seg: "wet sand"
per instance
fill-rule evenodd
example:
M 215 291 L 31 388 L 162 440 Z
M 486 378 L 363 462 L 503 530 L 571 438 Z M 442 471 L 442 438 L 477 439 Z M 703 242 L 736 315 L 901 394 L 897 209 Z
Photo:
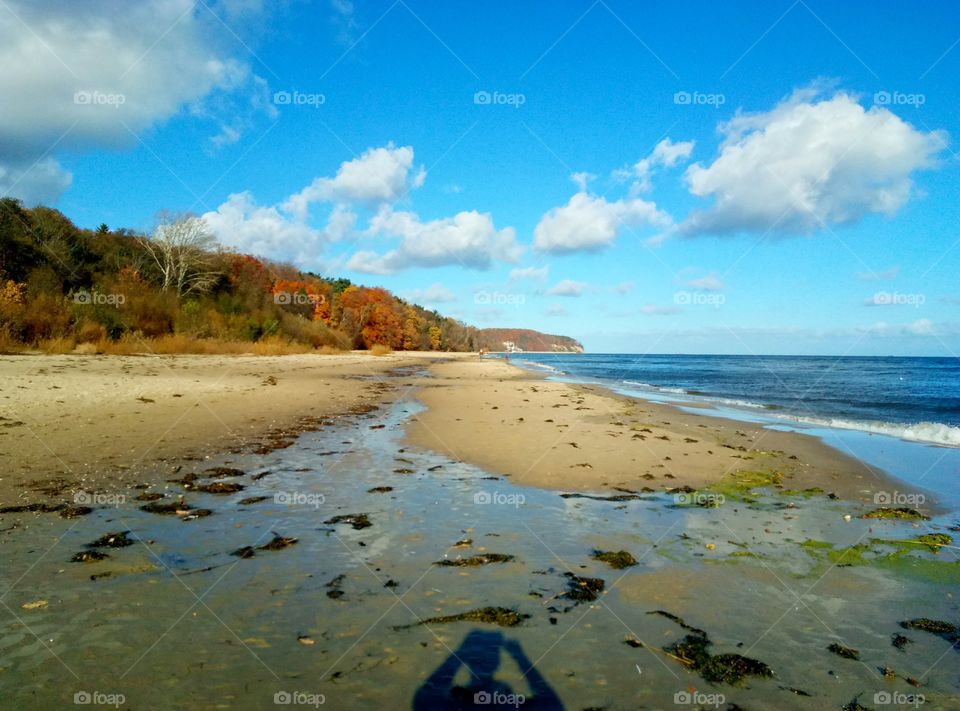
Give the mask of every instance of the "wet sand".
M 514 484 L 569 491 L 667 491 L 679 487 L 699 488 L 718 483 L 738 472 L 778 472 L 784 489 L 818 489 L 845 499 L 872 501 L 875 490 L 905 489 L 905 485 L 808 435 L 772 430 L 748 423 L 687 413 L 676 407 L 619 396 L 603 388 L 546 381 L 543 376 L 494 359 L 436 363 L 416 395 L 429 409 L 415 418 L 409 429 L 409 441 L 510 477 Z
M 0 357 L 0 505 L 22 504 L 43 498 L 43 492 L 32 489 L 120 491 L 138 482 L 162 479 L 186 461 L 204 460 L 223 452 L 275 446 L 316 423 L 317 418 L 366 409 L 384 400 L 388 371 L 458 354 L 406 353 L 378 357 L 355 353 L 338 355 L 238 356 L 134 356 L 24 355 Z

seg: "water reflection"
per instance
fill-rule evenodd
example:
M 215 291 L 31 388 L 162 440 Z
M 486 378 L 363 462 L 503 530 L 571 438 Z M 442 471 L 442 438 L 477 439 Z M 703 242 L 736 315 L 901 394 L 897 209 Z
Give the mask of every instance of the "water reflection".
M 413 702 L 414 711 L 470 709 L 476 711 L 478 706 L 493 709 L 518 709 L 545 711 L 562 711 L 564 707 L 557 695 L 524 652 L 518 641 L 505 638 L 500 632 L 475 629 L 468 633 L 461 644 L 431 675 L 416 692 Z M 501 664 L 502 653 L 513 659 L 523 676 L 530 691 L 527 695 L 494 677 Z M 470 678 L 466 685 L 455 684 L 455 677 L 464 667 Z

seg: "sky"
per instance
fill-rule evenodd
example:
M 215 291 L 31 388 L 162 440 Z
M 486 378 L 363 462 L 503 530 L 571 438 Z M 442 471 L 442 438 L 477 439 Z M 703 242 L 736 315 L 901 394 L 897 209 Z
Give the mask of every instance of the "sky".
M 379 287 L 479 327 L 520 327 L 575 337 L 591 352 L 957 356 L 960 351 L 960 155 L 960 16 L 952 2 L 908 3 L 806 0 L 650 3 L 592 0 L 561 2 L 166 0 L 65 2 L 1 0 L 0 19 L 0 194 L 57 207 L 79 224 L 152 231 L 160 210 L 200 214 L 221 244 L 321 274 Z

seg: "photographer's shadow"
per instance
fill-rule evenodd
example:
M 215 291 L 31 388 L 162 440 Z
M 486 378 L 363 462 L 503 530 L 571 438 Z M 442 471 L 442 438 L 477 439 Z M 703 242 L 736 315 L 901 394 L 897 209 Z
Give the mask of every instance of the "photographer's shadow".
M 478 707 L 493 709 L 516 709 L 521 707 L 526 711 L 563 711 L 564 707 L 559 698 L 540 673 L 536 670 L 518 642 L 505 639 L 502 633 L 477 629 L 469 632 L 459 647 L 428 677 L 414 695 L 413 711 L 451 710 L 467 709 L 478 711 Z M 501 651 L 513 659 L 523 674 L 531 693 L 527 694 L 493 678 L 501 663 Z M 469 681 L 465 686 L 455 685 L 454 680 L 463 665 L 469 675 Z

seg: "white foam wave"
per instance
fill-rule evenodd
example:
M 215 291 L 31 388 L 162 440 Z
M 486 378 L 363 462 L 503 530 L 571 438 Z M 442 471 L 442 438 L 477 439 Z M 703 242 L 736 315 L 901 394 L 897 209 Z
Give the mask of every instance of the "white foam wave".
M 840 418 L 823 418 L 785 415 L 777 415 L 782 418 L 805 424 L 843 429 L 854 430 L 895 437 L 905 440 L 951 447 L 960 447 L 960 428 L 940 423 L 930 422 L 923 422 L 915 424 L 902 424 L 879 422 L 849 420 Z

